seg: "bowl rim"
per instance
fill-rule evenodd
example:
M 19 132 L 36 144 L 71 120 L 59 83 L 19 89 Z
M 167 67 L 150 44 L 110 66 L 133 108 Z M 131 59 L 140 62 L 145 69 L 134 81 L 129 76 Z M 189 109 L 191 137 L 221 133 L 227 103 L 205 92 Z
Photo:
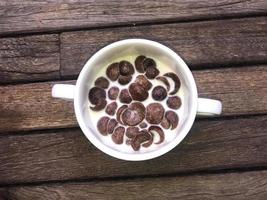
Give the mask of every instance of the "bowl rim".
M 124 160 L 131 161 L 140 161 L 152 159 L 160 156 L 168 152 L 177 146 L 185 137 L 188 133 L 192 126 L 196 116 L 197 110 L 197 99 L 198 97 L 196 84 L 192 74 L 190 70 L 186 64 L 180 56 L 172 50 L 166 46 L 157 42 L 151 40 L 143 39 L 125 39 L 110 44 L 104 47 L 95 53 L 86 63 L 82 69 L 80 73 L 76 83 L 76 87 L 74 99 L 74 107 L 76 116 L 78 123 L 84 134 L 91 143 L 100 150 L 105 153 L 113 157 Z M 91 65 L 100 55 L 105 53 L 119 46 L 124 45 L 128 45 L 135 44 L 138 43 L 145 45 L 151 45 L 156 48 L 159 48 L 169 55 L 175 59 L 183 69 L 187 76 L 186 78 L 191 88 L 191 94 L 192 100 L 191 111 L 188 115 L 185 126 L 179 133 L 177 137 L 166 145 L 161 147 L 157 150 L 150 152 L 130 154 L 128 153 L 120 152 L 107 146 L 97 139 L 95 135 L 92 131 L 88 129 L 82 116 L 82 110 L 78 100 L 81 95 L 81 91 L 79 89 L 83 83 L 83 76 L 85 76 Z

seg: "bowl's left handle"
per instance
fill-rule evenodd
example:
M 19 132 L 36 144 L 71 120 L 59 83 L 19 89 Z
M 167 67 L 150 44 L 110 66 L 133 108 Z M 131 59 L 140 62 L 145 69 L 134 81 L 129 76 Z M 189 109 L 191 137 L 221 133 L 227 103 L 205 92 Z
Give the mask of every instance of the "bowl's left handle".
M 74 97 L 75 89 L 75 85 L 63 84 L 55 84 L 54 86 L 53 84 L 52 91 L 52 97 L 56 98 L 60 98 L 65 100 L 69 100 L 73 101 Z

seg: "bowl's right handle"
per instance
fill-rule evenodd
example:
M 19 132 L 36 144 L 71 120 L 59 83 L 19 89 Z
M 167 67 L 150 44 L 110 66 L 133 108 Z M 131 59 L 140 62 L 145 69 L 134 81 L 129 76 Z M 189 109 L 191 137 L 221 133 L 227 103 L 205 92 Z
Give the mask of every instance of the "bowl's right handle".
M 221 101 L 212 99 L 202 98 L 198 98 L 198 102 L 197 115 L 200 116 L 216 116 L 221 114 L 222 112 L 222 105 Z

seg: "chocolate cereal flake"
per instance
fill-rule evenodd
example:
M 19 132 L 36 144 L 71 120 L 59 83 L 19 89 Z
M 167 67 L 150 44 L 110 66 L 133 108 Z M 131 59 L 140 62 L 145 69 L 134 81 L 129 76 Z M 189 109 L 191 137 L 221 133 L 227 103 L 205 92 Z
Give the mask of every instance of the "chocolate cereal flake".
M 159 71 L 156 67 L 152 67 L 150 66 L 146 68 L 146 73 L 145 74 L 148 79 L 153 79 L 158 75 L 159 75 L 160 72 Z
M 115 113 L 117 108 L 117 104 L 114 100 L 114 102 L 109 103 L 106 108 L 106 110 L 105 110 L 107 114 L 113 116 Z
M 153 124 L 159 124 L 161 121 L 164 115 L 164 110 L 163 106 L 159 103 L 151 103 L 147 106 L 146 111 L 146 119 L 148 123 Z
M 136 78 L 135 83 L 139 84 L 141 86 L 146 90 L 148 90 L 152 87 L 152 83 L 143 75 L 138 75 Z
M 100 100 L 105 100 L 106 96 L 106 94 L 105 90 L 99 87 L 94 87 L 90 89 L 88 97 L 89 97 L 89 99 L 90 103 L 96 105 L 97 103 L 98 105 Z
M 131 145 L 132 140 L 130 139 L 126 139 L 126 145 Z
M 133 74 L 134 72 L 134 68 L 132 64 L 129 62 L 124 60 L 120 62 L 119 65 L 120 74 L 124 76 L 128 76 Z
M 129 126 L 134 126 L 140 123 L 145 117 L 145 108 L 143 104 L 138 102 L 133 102 L 135 103 L 130 104 L 128 108 L 123 111 L 121 118 L 123 123 Z
M 163 131 L 160 127 L 156 126 L 150 126 L 148 130 L 151 134 L 153 134 L 157 133 L 158 134 L 160 138 L 158 142 L 154 143 L 156 144 L 159 144 L 163 142 L 165 138 L 164 132 Z
M 119 68 L 119 63 L 115 62 L 117 63 L 113 63 L 109 65 L 106 71 L 106 74 L 109 79 L 113 81 L 116 81 L 118 78 L 120 73 Z
M 165 116 L 164 116 L 160 124 L 161 124 L 161 126 L 165 129 L 169 129 L 171 125 L 169 121 L 167 120 Z
M 120 93 L 119 98 L 122 104 L 123 103 L 127 103 L 127 104 L 131 102 L 132 100 L 132 99 L 128 91 L 128 89 L 122 89 Z
M 107 103 L 108 102 L 104 99 L 100 99 L 95 106 L 90 106 L 90 109 L 94 111 L 99 111 L 105 108 L 105 107 Z
M 105 136 L 106 134 L 107 136 L 107 129 L 108 123 L 110 119 L 109 117 L 105 116 L 103 117 L 101 117 L 97 123 L 97 128 L 100 133 Z
M 95 86 L 105 89 L 107 89 L 109 86 L 109 81 L 104 77 L 102 76 L 98 78 L 95 80 Z
M 125 128 L 121 126 L 117 127 L 114 131 L 112 135 L 112 139 L 115 144 L 121 144 L 123 143 L 123 139 L 125 130 Z
M 126 130 L 126 136 L 129 138 L 133 138 L 138 135 L 139 131 L 139 128 L 134 126 L 130 127 L 129 126 Z
M 143 101 L 148 98 L 148 91 L 143 87 L 140 85 L 136 83 L 131 83 L 129 87 L 129 91 L 131 95 L 133 100 L 139 101 Z
M 172 91 L 168 94 L 172 95 L 176 94 L 178 91 L 181 85 L 180 79 L 178 77 L 175 73 L 171 72 L 167 73 L 163 75 L 170 78 L 174 81 L 174 87 L 173 91 Z
M 146 128 L 148 126 L 146 122 L 143 122 L 139 124 L 139 127 L 142 128 Z
M 158 76 L 160 77 L 156 77 L 156 79 L 162 82 L 166 87 L 167 91 L 171 90 L 170 89 L 170 84 L 166 77 L 162 76 Z
M 174 109 L 179 109 L 181 105 L 181 99 L 177 96 L 172 96 L 167 99 L 167 104 L 169 108 Z
M 147 58 L 145 56 L 141 55 L 137 57 L 135 61 L 135 66 L 136 70 L 140 73 L 144 73 L 145 72 L 143 64 L 143 61 Z
M 123 105 L 117 110 L 116 117 L 117 120 L 120 124 L 124 124 L 123 123 L 121 120 L 121 115 L 123 111 L 127 108 L 129 107 L 127 105 Z
M 156 68 L 156 61 L 155 63 L 154 59 L 150 58 L 145 58 L 147 59 L 144 59 L 143 63 L 144 69 L 146 72 L 147 68 L 152 67 Z
M 168 120 L 171 125 L 171 130 L 175 129 L 178 125 L 179 119 L 177 114 L 173 111 L 167 111 L 165 114 L 166 119 Z
M 107 126 L 107 132 L 108 134 L 112 134 L 115 128 L 118 124 L 117 120 L 115 119 L 110 119 Z
M 144 130 L 140 131 L 138 135 L 132 139 L 131 144 L 132 147 L 134 151 L 138 151 L 140 149 L 142 142 L 144 147 L 147 147 L 151 145 L 153 141 L 152 136 L 147 132 L 149 131 Z
M 132 75 L 125 76 L 121 75 L 120 75 L 118 79 L 118 81 L 121 85 L 125 85 L 129 83 L 131 81 L 132 77 Z
M 119 93 L 119 88 L 115 86 L 111 87 L 108 91 L 108 96 L 111 100 L 115 100 L 117 97 Z
M 151 134 L 146 130 L 142 130 L 141 133 L 143 132 L 145 134 L 146 142 L 141 145 L 146 148 L 152 145 L 153 141 L 153 135 Z
M 153 88 L 152 93 L 152 98 L 157 101 L 161 101 L 165 99 L 167 95 L 167 92 L 165 88 L 161 86 L 157 86 Z

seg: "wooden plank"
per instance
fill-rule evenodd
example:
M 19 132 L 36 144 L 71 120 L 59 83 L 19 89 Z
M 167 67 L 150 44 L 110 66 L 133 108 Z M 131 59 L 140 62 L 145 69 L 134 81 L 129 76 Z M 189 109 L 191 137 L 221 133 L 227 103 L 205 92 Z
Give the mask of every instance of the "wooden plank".
M 238 1 L 239 0 L 218 0 L 214 1 L 204 0 L 200 2 L 196 0 L 186 1 L 179 0 L 163 2 L 159 0 L 154 0 L 144 1 L 140 0 L 134 1 L 113 1 L 101 0 L 97 1 L 87 0 L 81 2 L 68 0 L 56 2 L 46 1 L 32 1 L 28 0 L 21 2 L 17 0 L 0 1 L 0 26 L 1 34 L 28 32 L 69 29 L 89 27 L 106 26 L 122 24 L 130 24 L 165 21 L 169 20 L 174 21 L 198 19 L 202 19 L 231 16 L 244 16 L 266 14 L 267 10 L 267 4 L 265 0 Z
M 18 81 L 31 81 L 53 79 L 58 79 L 59 77 L 60 62 L 59 49 L 59 36 L 56 34 L 52 34 L 50 35 L 41 35 L 21 37 L 11 38 L 4 38 L 0 39 L 0 83 L 4 83 Z
M 253 67 L 231 68 L 218 69 L 214 70 L 209 70 L 193 71 L 194 76 L 198 87 L 199 97 L 212 98 L 221 100 L 223 105 L 223 116 L 235 115 L 258 114 L 263 114 L 267 112 L 267 66 L 265 65 L 260 67 Z
M 14 135 L 4 135 L 0 136 L 0 184 L 5 184 L 27 182 L 92 178 L 101 177 L 130 176 L 164 174 L 183 172 L 188 172 L 202 170 L 210 170 L 262 166 L 267 166 L 267 115 L 257 117 L 229 119 L 221 120 L 205 120 L 197 121 L 189 134 L 183 142 L 173 150 L 165 155 L 155 159 L 142 162 L 136 162 L 122 161 L 111 157 L 103 153 L 94 147 L 78 129 L 64 130 L 56 132 L 37 132 L 34 134 Z
M 143 38 L 158 41 L 168 46 L 184 58 L 184 59 L 191 68 L 216 67 L 224 65 L 228 66 L 237 64 L 262 63 L 267 61 L 267 39 L 266 35 L 267 29 L 267 17 L 226 20 L 208 21 L 172 24 L 153 25 L 149 25 L 133 27 L 115 28 L 94 30 L 77 32 L 69 32 L 61 34 L 61 66 L 62 64 L 61 72 L 63 76 L 70 76 L 77 75 L 85 63 L 97 50 L 106 45 L 115 41 L 131 38 Z
M 78 126 L 74 115 L 73 103 L 66 101 L 51 98 L 51 88 L 54 83 L 70 83 L 68 82 L 50 82 L 48 83 L 37 83 L 20 85 L 6 86 L 0 87 L 0 92 L 1 96 L 0 101 L 0 132 L 52 128 L 69 127 Z M 208 97 L 222 100 L 223 106 L 223 116 L 228 116 L 252 114 L 263 114 L 267 113 L 267 66 L 262 66 L 235 68 L 197 71 L 193 72 L 197 82 L 200 97 Z
M 0 132 L 37 129 L 53 128 L 76 126 L 76 122 L 74 114 L 73 102 L 56 99 L 53 99 L 51 95 L 51 89 L 54 82 L 46 82 L 42 83 L 38 83 L 17 85 L 4 86 L 0 87 L 0 95 L 1 93 L 0 104 Z M 71 82 L 67 81 L 63 83 L 76 83 L 73 81 Z
M 0 189 L 0 198 L 5 199 L 15 199 L 19 200 L 38 199 L 92 199 L 97 200 L 108 199 L 112 200 L 139 199 L 141 200 L 146 199 L 182 199 L 186 200 L 205 199 L 212 199 L 223 200 L 227 199 L 232 200 L 251 200 L 249 199 L 265 200 L 267 195 L 267 171 L 257 171 L 255 172 L 232 173 L 226 174 L 204 175 L 172 177 L 136 179 L 132 180 L 104 181 L 98 182 L 86 182 L 59 184 L 42 185 L 32 186 L 22 186 Z

